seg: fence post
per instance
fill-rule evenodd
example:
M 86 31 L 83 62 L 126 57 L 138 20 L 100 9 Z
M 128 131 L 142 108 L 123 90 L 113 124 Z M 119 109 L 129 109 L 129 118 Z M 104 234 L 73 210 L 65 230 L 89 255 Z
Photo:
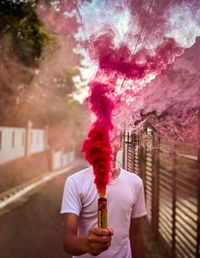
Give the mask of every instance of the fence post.
M 135 173 L 136 173 L 135 160 L 136 143 L 136 133 L 131 132 L 131 144 L 132 158 L 132 163 L 131 161 L 132 168 L 131 170 Z
M 199 109 L 198 116 L 198 127 L 197 134 L 198 140 L 197 138 L 198 144 L 198 154 L 197 152 L 198 158 L 198 180 L 197 178 L 198 182 L 198 194 L 197 201 L 198 199 L 197 213 L 198 211 L 197 216 L 197 239 L 196 256 L 198 258 L 200 258 L 200 111 Z
M 33 127 L 32 121 L 29 120 L 27 124 L 26 130 L 26 134 L 24 135 L 26 135 L 25 140 L 25 157 L 28 158 L 30 156 L 31 152 L 31 144 L 32 138 L 31 140 L 32 136 L 32 125 Z
M 127 170 L 133 172 L 133 161 L 132 163 L 133 155 L 133 140 L 132 136 L 133 136 L 132 132 L 129 131 L 128 133 L 128 137 L 127 152 Z
M 143 140 L 143 162 L 144 160 L 143 169 L 143 179 L 144 185 L 145 199 L 147 198 L 147 188 L 146 190 L 147 180 L 146 175 L 147 171 L 146 166 L 147 150 L 147 140 L 145 137 L 145 140 Z M 146 137 L 147 137 L 147 126 L 144 130 L 145 136 Z
M 152 179 L 153 177 L 153 182 L 152 191 L 153 189 L 152 196 L 153 201 L 152 199 L 153 215 L 152 213 L 153 220 L 152 218 L 153 229 L 155 233 L 155 237 L 158 238 L 158 234 L 159 218 L 159 164 L 160 160 L 159 159 L 159 145 L 160 139 L 155 135 L 155 131 L 154 130 L 153 139 L 153 172 Z
M 124 128 L 123 136 L 122 149 L 123 147 L 122 156 L 122 168 L 126 169 L 125 168 L 125 154 L 126 156 L 125 151 L 125 136 L 126 132 Z
M 176 256 L 176 207 L 177 191 L 176 187 L 177 169 L 177 146 L 175 145 L 173 153 L 172 152 L 173 166 L 172 171 L 173 175 L 172 180 L 173 180 L 172 185 L 172 257 L 175 258 Z
M 145 148 L 144 144 L 142 147 L 142 138 L 144 131 L 141 130 L 139 134 L 139 138 L 138 143 L 139 149 L 138 151 L 139 155 L 138 153 L 139 157 L 139 167 L 140 175 L 144 183 L 145 186 L 145 159 L 146 155 L 145 152 Z

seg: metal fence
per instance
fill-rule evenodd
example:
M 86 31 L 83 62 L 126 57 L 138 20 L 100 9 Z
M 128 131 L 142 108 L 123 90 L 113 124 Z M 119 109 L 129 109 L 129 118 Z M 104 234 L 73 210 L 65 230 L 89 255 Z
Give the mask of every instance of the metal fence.
M 148 216 L 148 220 L 152 226 L 155 236 L 166 249 L 167 257 L 180 258 L 200 258 L 200 152 L 198 146 L 196 155 L 180 154 L 179 150 L 179 146 L 173 146 L 170 151 L 167 147 L 167 143 L 161 138 L 156 138 L 153 131 L 150 127 L 145 130 L 146 138 L 142 137 L 143 133 L 124 132 L 123 159 L 123 167 L 129 171 L 133 171 L 137 174 L 142 177 L 145 188 L 145 193 Z

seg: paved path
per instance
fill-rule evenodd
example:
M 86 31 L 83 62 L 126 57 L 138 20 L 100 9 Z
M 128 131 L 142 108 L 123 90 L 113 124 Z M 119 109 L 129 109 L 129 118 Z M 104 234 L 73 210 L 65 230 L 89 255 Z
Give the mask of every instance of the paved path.
M 55 178 L 43 185 L 32 191 L 22 199 L 18 200 L 16 203 L 9 206 L 4 210 L 4 214 L 0 214 L 0 257 L 3 258 L 70 258 L 71 256 L 65 254 L 62 248 L 62 236 L 63 232 L 62 221 L 62 217 L 59 213 L 62 194 L 64 184 L 66 177 L 71 173 L 69 172 Z

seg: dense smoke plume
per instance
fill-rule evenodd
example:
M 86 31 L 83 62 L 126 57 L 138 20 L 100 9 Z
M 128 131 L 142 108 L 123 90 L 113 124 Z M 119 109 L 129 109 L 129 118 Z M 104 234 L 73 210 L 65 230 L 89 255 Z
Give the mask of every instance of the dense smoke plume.
M 100 145 L 97 137 L 90 133 L 100 129 L 99 122 L 103 120 L 99 110 L 99 106 L 94 104 L 101 102 L 101 108 L 104 109 L 104 103 L 97 93 L 95 99 L 91 98 L 96 90 L 91 86 L 96 83 L 100 89 L 107 87 L 106 97 L 112 102 L 112 109 L 106 107 L 107 112 L 103 112 L 106 121 L 107 114 L 112 114 L 109 124 L 113 124 L 115 129 L 120 131 L 125 129 L 136 130 L 145 127 L 149 124 L 154 127 L 159 135 L 169 136 L 172 141 L 184 140 L 187 135 L 196 136 L 197 121 L 199 109 L 199 101 L 200 91 L 198 70 L 188 69 L 187 65 L 181 68 L 181 57 L 187 49 L 193 46 L 200 33 L 200 1 L 195 1 L 142 1 L 103 1 L 93 0 L 80 4 L 80 12 L 85 30 L 82 36 L 86 41 L 87 48 L 91 59 L 98 67 L 97 71 L 90 83 L 90 95 L 89 99 L 91 111 L 96 115 L 96 119 L 84 144 L 84 150 L 86 158 L 94 167 L 102 159 L 105 153 L 99 152 Z M 109 177 L 110 171 L 109 166 L 103 175 L 100 167 L 97 169 L 96 178 L 97 190 L 101 184 L 99 179 Z M 111 128 L 110 133 L 110 142 L 113 136 Z M 108 162 L 112 161 L 113 157 L 109 156 Z M 192 121 L 195 125 L 191 126 Z M 93 155 L 97 158 L 92 159 Z
M 115 1 L 114 5 L 112 1 L 93 1 L 81 6 L 80 12 L 85 26 L 85 33 L 91 59 L 98 65 L 98 71 L 93 80 L 107 83 L 110 90 L 110 98 L 113 100 L 114 106 L 112 119 L 115 127 L 121 130 L 126 126 L 126 128 L 135 130 L 147 122 L 155 123 L 156 129 L 163 134 L 179 137 L 183 137 L 182 130 L 177 131 L 177 128 L 182 126 L 186 129 L 187 120 L 191 121 L 191 116 L 196 116 L 199 108 L 198 99 L 200 92 L 198 81 L 198 64 L 193 68 L 193 62 L 198 63 L 198 55 L 195 56 L 195 62 L 193 52 L 199 52 L 199 42 L 197 38 L 200 34 L 200 5 L 199 1 L 151 1 L 119 1 Z M 185 50 L 187 55 L 190 51 L 191 58 L 184 58 Z M 167 130 L 162 130 L 168 124 Z M 191 51 L 186 49 L 190 48 L 194 45 Z

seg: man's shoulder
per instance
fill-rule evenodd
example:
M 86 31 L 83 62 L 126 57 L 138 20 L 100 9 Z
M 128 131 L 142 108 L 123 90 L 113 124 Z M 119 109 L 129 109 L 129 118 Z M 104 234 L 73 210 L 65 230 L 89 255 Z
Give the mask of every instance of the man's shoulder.
M 88 167 L 88 168 L 83 169 L 73 174 L 68 177 L 70 180 L 74 180 L 76 181 L 83 180 L 83 179 L 92 177 L 93 175 L 92 167 Z
M 78 192 L 83 194 L 87 193 L 88 189 L 95 189 L 94 184 L 94 176 L 92 167 L 91 167 L 84 169 L 75 173 L 67 178 L 65 183 L 66 187 L 67 189 L 67 187 L 72 189 L 76 189 Z
M 135 185 L 141 185 L 143 183 L 141 177 L 136 174 L 136 173 L 128 171 L 124 169 L 122 169 L 122 173 L 124 177 L 128 179 L 128 181 L 134 184 Z

